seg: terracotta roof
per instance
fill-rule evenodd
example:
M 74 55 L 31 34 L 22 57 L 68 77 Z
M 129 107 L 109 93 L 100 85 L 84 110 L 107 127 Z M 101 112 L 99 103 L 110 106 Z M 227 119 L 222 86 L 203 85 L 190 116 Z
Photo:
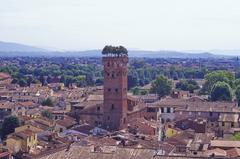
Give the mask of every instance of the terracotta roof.
M 150 90 L 152 86 L 151 83 L 148 84 L 140 88 Z
M 137 101 L 135 102 L 139 101 L 139 97 L 132 95 L 127 95 L 127 99 L 133 101 Z
M 228 158 L 229 157 L 240 157 L 240 149 L 238 148 L 231 148 L 233 149 L 226 150 Z
M 86 159 L 97 159 L 95 158 L 102 159 L 154 159 L 158 159 L 157 155 L 155 158 L 154 155 L 156 154 L 156 150 L 151 149 L 133 148 L 121 148 L 113 146 L 104 146 L 98 147 L 98 149 L 97 150 L 95 146 L 82 146 L 74 144 L 74 145 L 70 146 L 72 147 L 67 151 L 64 150 L 44 157 L 44 158 L 59 159 L 71 158 Z
M 7 79 L 11 77 L 8 73 L 0 72 L 0 80 L 4 80 Z
M 225 122 L 238 122 L 239 114 L 235 114 L 221 113 L 219 117 L 218 121 Z
M 69 117 L 70 118 L 67 117 L 63 117 L 65 118 L 61 120 L 61 119 L 56 121 L 57 124 L 63 126 L 67 128 L 69 128 L 73 126 L 77 123 L 74 119 Z
M 98 105 L 101 106 L 99 105 L 103 105 L 103 101 L 86 101 L 82 102 L 76 105 L 73 106 L 76 107 L 83 107 L 84 109 L 88 108 L 95 107 Z
M 103 101 L 103 95 L 90 95 L 87 97 L 87 101 Z
M 24 130 L 13 134 L 13 135 L 19 137 L 23 139 L 27 139 L 26 138 L 35 134 L 36 133 L 31 130 L 27 129 Z
M 85 134 L 89 135 L 93 133 L 89 132 L 93 129 L 94 129 L 94 127 L 88 124 L 82 124 L 84 125 L 80 125 L 74 128 L 73 130 L 80 132 L 84 134 Z
M 1 102 L 0 105 L 0 109 L 10 109 L 14 108 L 14 103 L 10 102 Z
M 28 101 L 26 102 L 19 102 L 18 104 L 24 107 L 31 107 L 35 106 L 35 103 L 31 102 L 32 101 Z
M 31 125 L 40 129 L 44 131 L 48 130 L 49 129 L 49 125 L 44 124 L 33 120 L 29 120 L 28 122 L 27 120 L 27 124 Z
M 226 157 L 227 155 L 226 151 L 219 148 L 215 148 L 217 149 L 209 150 L 208 150 L 205 152 L 203 153 L 207 156 L 212 156 L 214 153 L 214 156 L 221 157 Z
M 10 153 L 8 152 L 0 152 L 0 158 L 4 158 L 5 157 L 10 156 Z
M 213 147 L 217 147 L 232 148 L 240 148 L 240 141 L 236 141 L 222 140 L 213 140 L 210 142 L 210 146 Z
M 176 111 L 187 111 L 187 112 L 191 111 L 214 112 L 239 112 L 239 110 L 236 106 L 236 103 L 232 102 L 211 102 L 196 100 L 198 101 L 193 101 L 186 99 L 178 99 L 170 98 L 167 98 L 163 99 L 159 102 L 152 103 L 150 106 L 155 107 L 167 107 L 165 106 L 171 107 L 175 107 L 176 109 Z

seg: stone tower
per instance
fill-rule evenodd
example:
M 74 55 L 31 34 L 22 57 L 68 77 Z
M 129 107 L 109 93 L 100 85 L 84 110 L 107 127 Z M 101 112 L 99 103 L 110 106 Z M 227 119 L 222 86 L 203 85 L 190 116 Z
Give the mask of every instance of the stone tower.
M 127 66 L 128 62 L 128 56 L 126 55 L 119 55 L 121 56 L 113 55 L 108 55 L 101 58 L 104 66 L 104 94 L 103 115 L 103 124 L 106 129 L 112 130 L 116 130 L 122 127 L 126 124 L 127 116 L 127 80 L 128 70 Z

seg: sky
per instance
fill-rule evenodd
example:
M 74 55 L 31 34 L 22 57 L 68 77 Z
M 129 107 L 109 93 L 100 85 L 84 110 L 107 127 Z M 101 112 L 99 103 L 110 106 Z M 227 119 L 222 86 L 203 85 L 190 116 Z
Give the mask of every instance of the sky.
M 82 50 L 103 48 L 106 44 L 117 45 L 123 45 L 128 48 L 133 49 L 156 50 L 216 50 L 235 50 L 240 49 L 240 0 L 0 0 L 0 41 L 15 42 L 46 48 L 66 50 Z

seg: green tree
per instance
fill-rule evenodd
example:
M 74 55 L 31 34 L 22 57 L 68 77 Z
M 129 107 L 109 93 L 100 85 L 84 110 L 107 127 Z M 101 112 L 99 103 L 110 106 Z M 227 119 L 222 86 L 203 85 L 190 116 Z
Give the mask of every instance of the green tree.
M 107 45 L 103 48 L 102 53 L 104 55 L 109 55 L 107 54 L 116 55 L 119 57 L 121 55 L 128 55 L 128 52 L 126 48 L 122 46 L 115 46 Z
M 20 124 L 18 118 L 14 116 L 8 116 L 10 117 L 6 117 L 3 122 L 2 127 L 2 138 L 4 138 L 11 133 L 13 133 L 16 127 L 19 127 Z
M 136 76 L 138 75 L 135 74 L 133 75 L 128 75 L 128 89 L 130 89 L 138 85 L 138 80 Z
M 184 91 L 188 91 L 192 93 L 195 92 L 193 91 L 200 88 L 198 84 L 195 80 L 181 80 L 177 83 L 176 84 L 176 88 Z
M 49 119 L 53 119 L 53 117 L 52 113 L 47 110 L 45 110 L 41 112 L 41 114 L 44 118 L 45 117 Z
M 239 85 L 236 89 L 235 93 L 238 104 L 239 107 L 240 105 L 240 87 Z
M 96 86 L 100 86 L 103 85 L 103 78 L 98 78 L 97 80 L 96 78 L 95 84 Z
M 53 106 L 53 100 L 52 102 L 51 98 L 47 98 L 46 100 L 43 100 L 41 104 L 44 106 Z
M 218 82 L 214 84 L 212 89 L 211 92 L 211 100 L 214 101 L 231 101 L 232 99 L 231 87 L 230 87 L 228 83 L 224 82 Z
M 131 90 L 134 96 L 135 95 L 139 95 L 140 93 L 140 89 L 137 87 L 132 88 Z
M 233 87 L 234 85 L 234 77 L 232 73 L 227 71 L 213 71 L 215 72 L 208 73 L 205 77 L 205 83 L 202 88 L 201 93 L 206 94 L 210 94 L 210 93 L 212 89 L 214 84 L 220 81 L 221 82 L 225 82 L 231 86 L 229 87 Z
M 165 77 L 164 76 L 160 76 L 154 81 L 153 81 L 151 85 L 152 85 L 151 92 L 154 93 L 158 94 L 159 98 L 161 98 L 165 96 L 170 94 L 171 92 L 172 86 L 172 82 Z
M 237 88 L 240 84 L 240 79 L 236 79 L 234 82 L 234 87 Z

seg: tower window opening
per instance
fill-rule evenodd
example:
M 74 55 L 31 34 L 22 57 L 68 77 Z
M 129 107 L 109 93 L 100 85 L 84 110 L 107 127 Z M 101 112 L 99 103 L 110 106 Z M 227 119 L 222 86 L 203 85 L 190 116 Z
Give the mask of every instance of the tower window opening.
M 118 92 L 118 88 L 117 89 L 116 87 L 115 92 Z
M 114 104 L 112 104 L 111 107 L 112 110 L 116 109 L 115 108 Z
M 97 110 L 98 111 L 100 111 L 100 107 L 98 105 Z

